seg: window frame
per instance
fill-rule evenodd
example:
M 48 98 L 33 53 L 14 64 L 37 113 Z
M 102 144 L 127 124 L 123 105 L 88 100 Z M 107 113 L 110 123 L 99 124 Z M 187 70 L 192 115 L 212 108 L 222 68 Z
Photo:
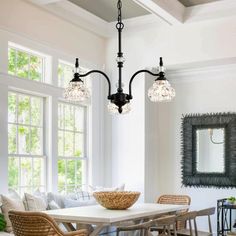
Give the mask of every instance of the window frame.
M 7 119 L 7 125 L 9 129 L 9 125 L 15 125 L 16 127 L 16 153 L 9 153 L 9 149 L 7 147 L 8 151 L 8 162 L 10 158 L 18 158 L 18 186 L 9 186 L 9 178 L 8 181 L 8 188 L 10 188 L 17 189 L 19 194 L 22 195 L 22 189 L 28 188 L 31 189 L 31 193 L 33 193 L 33 189 L 34 190 L 42 188 L 46 191 L 47 191 L 47 186 L 48 158 L 45 151 L 46 143 L 46 128 L 45 117 L 46 113 L 45 111 L 46 101 L 45 97 L 32 93 L 23 91 L 19 91 L 12 89 L 8 89 L 8 102 L 10 94 L 16 94 L 16 118 L 16 122 L 9 122 L 9 116 Z M 18 126 L 22 126 L 32 128 L 30 127 L 37 128 L 41 128 L 42 133 L 41 134 L 41 145 L 42 145 L 41 149 L 42 155 L 34 154 L 31 153 L 27 154 L 19 154 L 19 145 Z M 19 95 L 28 96 L 30 99 L 30 103 L 32 98 L 38 98 L 42 99 L 42 105 L 40 113 L 41 113 L 41 123 L 39 126 L 35 125 L 32 125 L 31 105 L 29 108 L 30 109 L 29 114 L 30 119 L 29 124 L 27 124 L 19 123 L 18 119 L 18 115 Z M 43 173 L 44 171 L 43 178 L 43 185 L 35 186 L 37 185 L 21 185 L 21 159 L 24 158 L 31 160 L 31 176 L 33 180 L 34 167 L 33 160 L 36 158 L 42 160 L 43 166 Z M 9 133 L 8 135 L 8 141 L 9 139 Z M 30 142 L 32 141 L 30 137 Z M 7 106 L 8 108 L 8 103 Z M 30 136 L 31 138 L 31 133 Z
M 62 133 L 69 132 L 70 132 L 74 134 L 83 134 L 83 152 L 84 152 L 82 157 L 72 156 L 60 156 L 58 151 L 57 162 L 57 164 L 59 160 L 64 160 L 65 162 L 65 178 L 67 175 L 67 160 L 81 161 L 84 162 L 85 167 L 85 173 L 82 173 L 82 183 L 77 183 L 77 179 L 75 174 L 75 184 L 69 185 L 68 185 L 66 180 L 65 182 L 64 189 L 65 193 L 68 193 L 68 187 L 73 187 L 71 186 L 80 187 L 87 186 L 89 173 L 88 174 L 89 164 L 90 160 L 88 156 L 89 152 L 88 137 L 88 124 L 89 120 L 88 113 L 88 106 L 84 104 L 78 104 L 72 103 L 61 99 L 59 100 L 58 101 L 58 120 L 59 118 L 59 106 L 60 104 L 67 105 L 75 107 L 82 107 L 84 110 L 83 118 L 84 122 L 83 127 L 83 132 L 77 131 L 75 131 L 75 122 L 73 126 L 73 131 L 71 130 L 65 129 L 65 123 L 64 125 L 64 129 L 59 128 L 59 123 L 58 121 L 57 130 L 57 141 L 59 138 L 59 131 L 64 132 Z M 65 138 L 63 133 L 63 154 L 65 154 L 65 149 L 64 151 L 65 143 Z M 73 137 L 73 149 L 75 146 L 75 140 Z M 63 109 L 63 118 L 65 114 L 65 109 Z M 76 175 L 77 170 L 77 166 L 76 165 L 75 173 Z M 59 192 L 59 183 L 57 187 L 58 189 Z M 75 119 L 75 111 L 74 113 L 74 121 Z M 59 173 L 57 177 L 59 178 Z M 59 144 L 59 142 L 56 143 Z
M 29 58 L 28 69 L 28 74 L 27 78 L 17 76 L 17 70 L 16 72 L 17 67 L 16 64 L 16 60 L 14 62 L 14 74 L 9 73 L 9 55 L 8 56 L 7 64 L 8 66 L 8 74 L 9 74 L 18 78 L 24 79 L 40 83 L 45 83 L 52 84 L 52 68 L 51 57 L 48 55 L 26 47 L 9 41 L 8 44 L 8 54 L 9 54 L 9 50 L 12 49 L 14 50 L 16 54 L 16 58 L 17 58 L 17 51 L 22 52 L 27 54 Z M 34 80 L 31 79 L 29 71 L 30 65 L 30 57 L 33 56 L 40 58 L 41 60 L 42 58 L 42 77 L 40 81 Z

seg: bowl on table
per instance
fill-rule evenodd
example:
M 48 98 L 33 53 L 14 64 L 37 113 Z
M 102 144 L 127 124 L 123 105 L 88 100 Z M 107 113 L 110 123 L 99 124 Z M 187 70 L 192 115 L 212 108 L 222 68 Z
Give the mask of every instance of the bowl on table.
M 108 209 L 118 210 L 122 210 L 127 209 L 133 205 L 138 199 L 140 195 L 140 192 L 130 191 L 104 191 L 100 192 L 94 192 L 93 195 L 97 202 L 102 206 Z

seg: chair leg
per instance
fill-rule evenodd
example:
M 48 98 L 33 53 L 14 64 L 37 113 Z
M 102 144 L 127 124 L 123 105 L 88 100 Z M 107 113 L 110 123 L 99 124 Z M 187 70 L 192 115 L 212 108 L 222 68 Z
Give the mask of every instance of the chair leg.
M 119 230 L 116 231 L 116 236 L 119 236 Z
M 177 236 L 176 229 L 174 226 L 173 232 L 174 236 Z

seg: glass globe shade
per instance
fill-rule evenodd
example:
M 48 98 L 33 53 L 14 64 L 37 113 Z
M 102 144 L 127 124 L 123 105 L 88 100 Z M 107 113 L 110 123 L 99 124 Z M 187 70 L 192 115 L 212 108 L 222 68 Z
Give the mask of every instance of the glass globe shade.
M 148 95 L 149 99 L 153 102 L 157 102 L 168 101 L 172 100 L 175 96 L 175 92 L 174 88 L 171 87 L 170 83 L 166 80 L 157 80 L 153 83 L 152 87 L 150 87 L 148 91 Z
M 109 104 L 107 106 L 108 110 L 110 114 L 126 114 L 130 112 L 131 111 L 131 107 L 130 103 L 126 103 L 122 108 L 122 113 L 119 113 L 118 109 L 119 107 L 115 104 L 111 102 L 109 102 Z
M 90 97 L 91 96 L 90 93 L 89 89 L 86 87 L 82 81 L 77 81 L 79 82 L 70 82 L 67 88 L 65 89 L 64 94 L 64 98 L 72 102 L 80 102 L 88 100 Z

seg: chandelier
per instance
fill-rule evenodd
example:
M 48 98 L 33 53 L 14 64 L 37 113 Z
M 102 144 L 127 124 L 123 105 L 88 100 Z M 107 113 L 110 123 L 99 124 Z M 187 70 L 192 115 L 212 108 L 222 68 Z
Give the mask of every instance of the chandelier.
M 138 74 L 142 73 L 146 73 L 156 77 L 156 78 L 152 86 L 148 91 L 148 96 L 151 101 L 154 102 L 171 101 L 175 96 L 175 90 L 171 86 L 165 76 L 162 57 L 160 58 L 159 67 L 158 73 L 154 73 L 148 70 L 140 70 L 133 74 L 129 82 L 129 93 L 127 94 L 123 92 L 122 74 L 122 70 L 125 60 L 123 56 L 121 41 L 122 39 L 121 35 L 124 28 L 124 25 L 122 21 L 122 1 L 118 0 L 117 6 L 118 10 L 118 17 L 116 27 L 118 31 L 118 51 L 116 60 L 118 69 L 118 75 L 117 92 L 111 95 L 111 83 L 109 77 L 103 72 L 99 70 L 92 70 L 84 74 L 80 74 L 79 69 L 79 59 L 76 57 L 74 78 L 70 82 L 68 86 L 64 92 L 64 98 L 71 102 L 81 102 L 89 99 L 91 95 L 89 90 L 84 83 L 83 78 L 93 73 L 101 74 L 107 80 L 108 86 L 108 94 L 107 98 L 109 101 L 108 107 L 108 111 L 113 114 L 123 114 L 128 113 L 131 109 L 130 100 L 133 98 L 132 93 L 132 83 L 134 79 Z

